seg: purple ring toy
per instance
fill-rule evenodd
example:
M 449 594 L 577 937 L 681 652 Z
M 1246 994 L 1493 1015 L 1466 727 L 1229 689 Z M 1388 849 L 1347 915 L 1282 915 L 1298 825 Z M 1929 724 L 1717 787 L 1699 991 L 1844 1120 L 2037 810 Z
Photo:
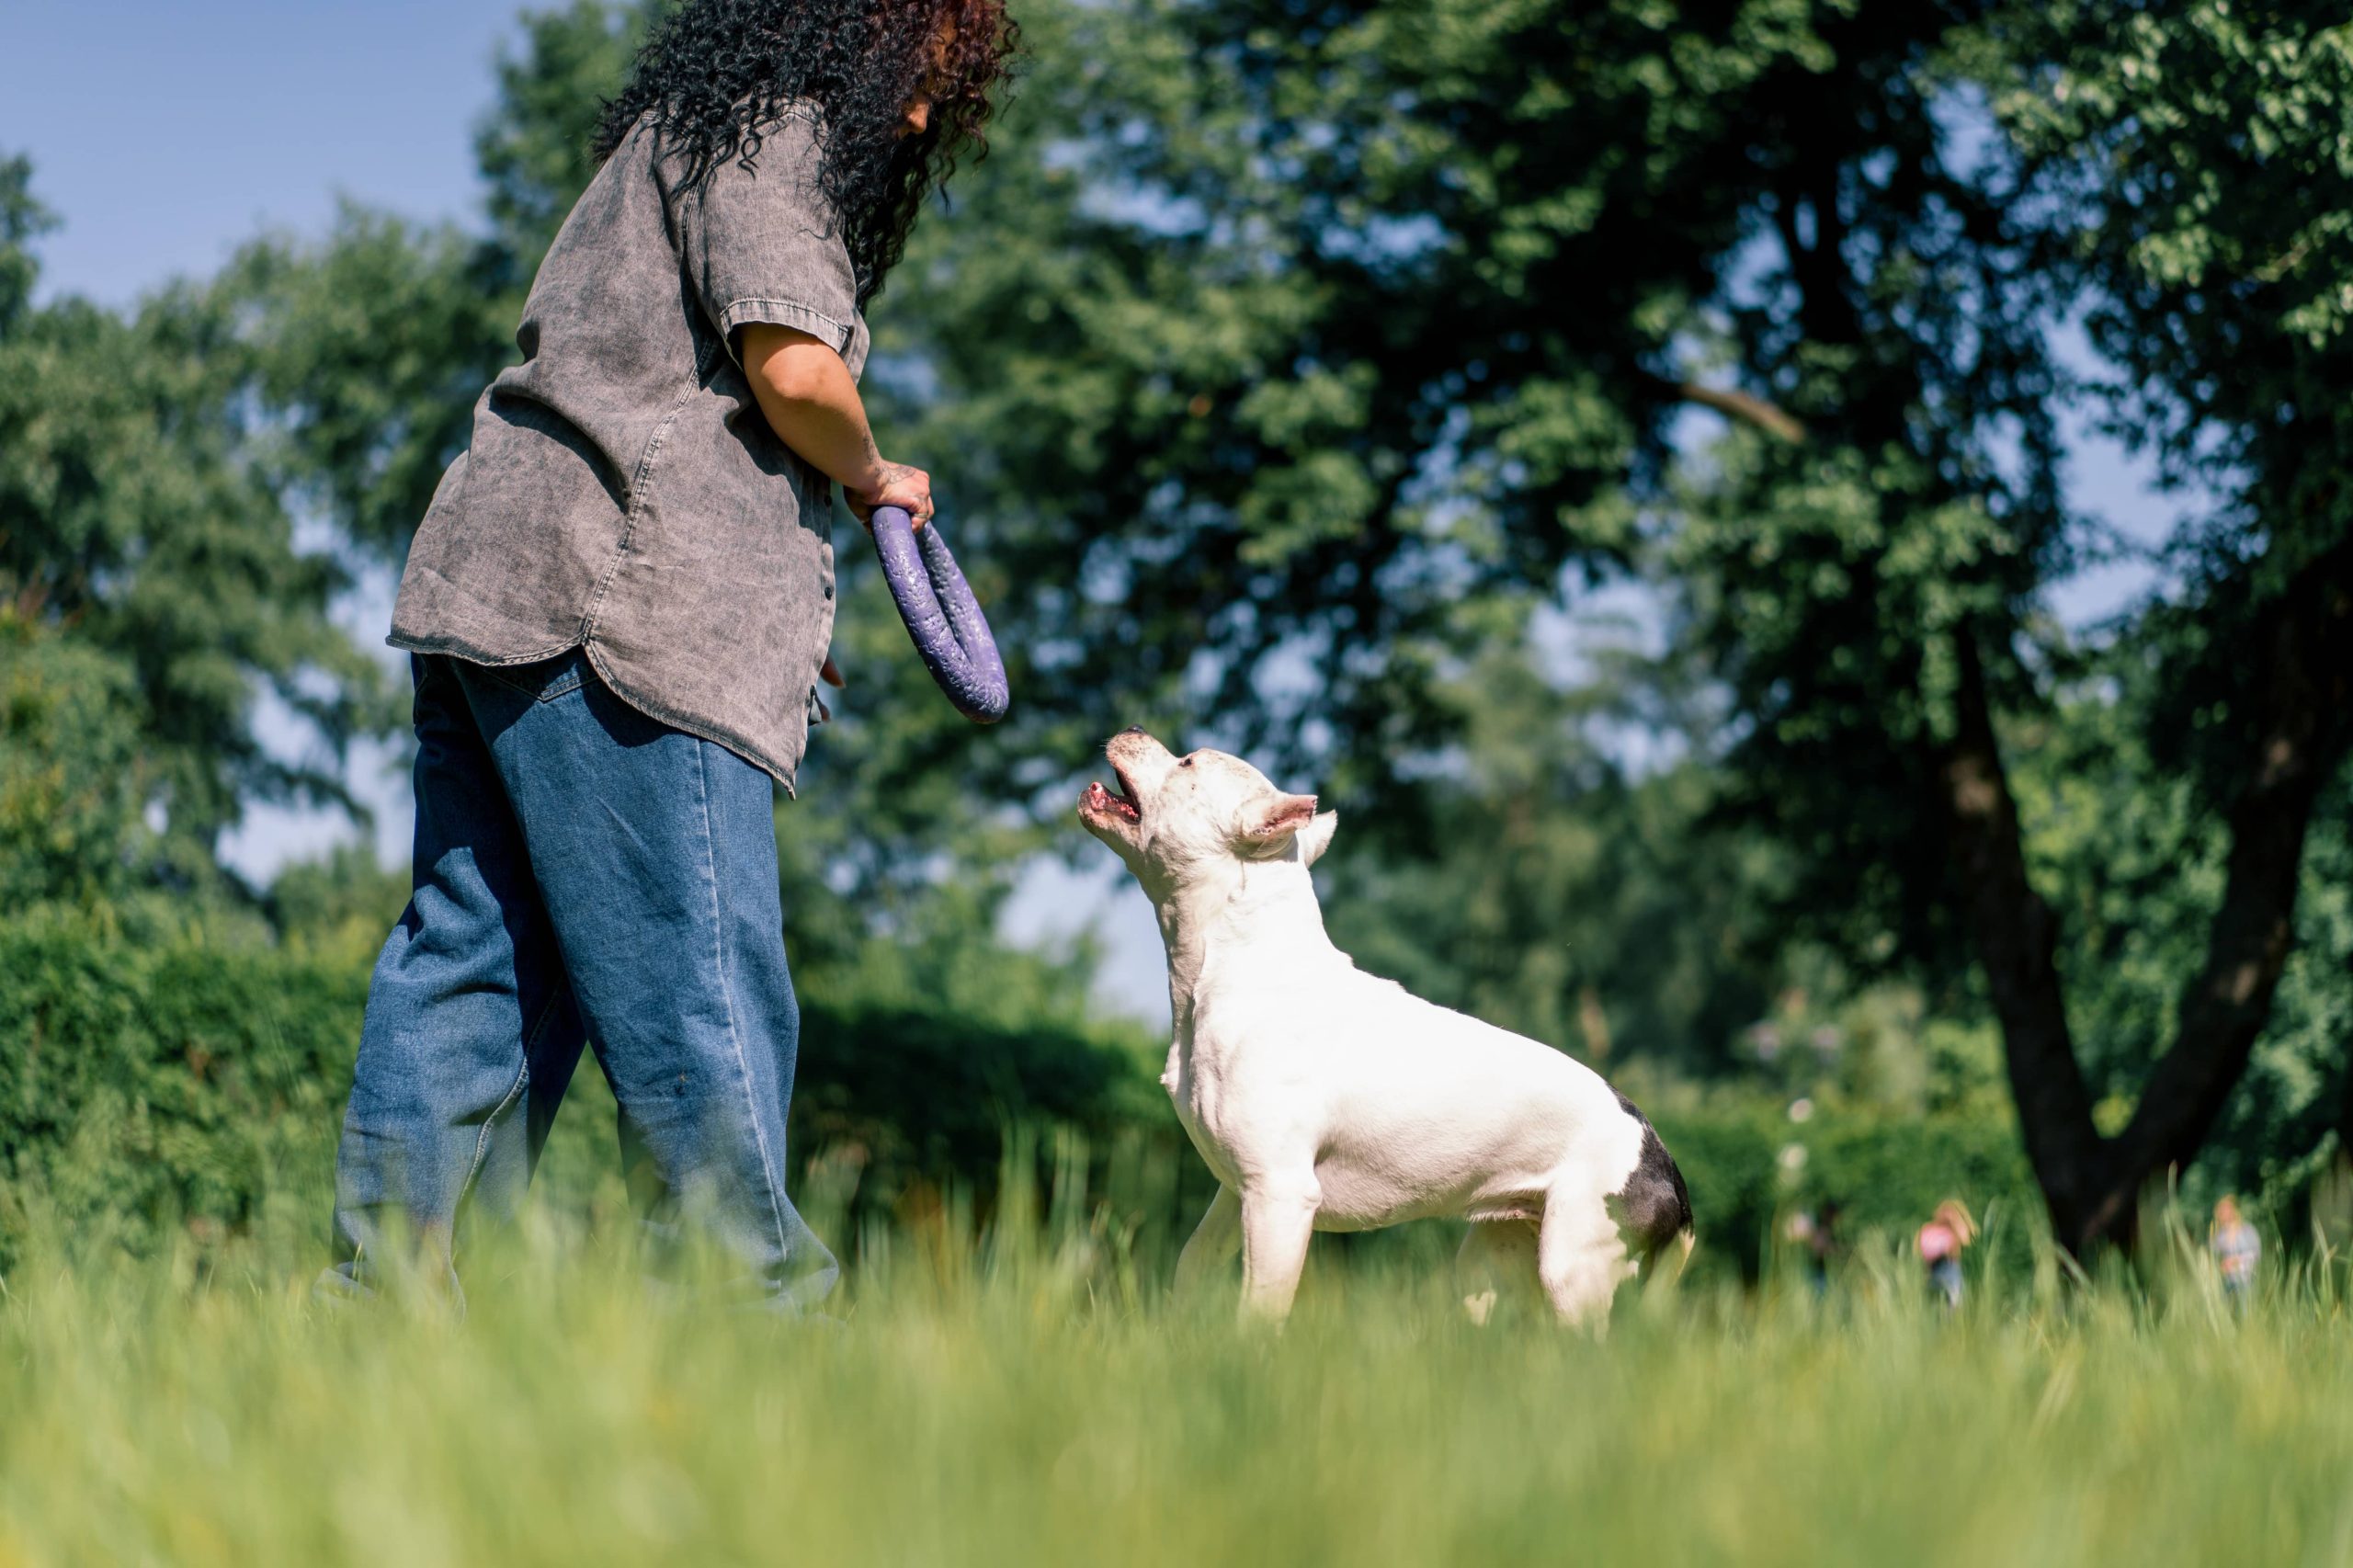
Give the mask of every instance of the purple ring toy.
M 885 580 L 918 653 L 950 702 L 967 718 L 983 725 L 1002 720 L 1009 705 L 1009 689 L 1004 665 L 984 616 L 934 520 L 918 534 L 906 509 L 881 506 L 870 514 L 870 529 L 882 563 Z

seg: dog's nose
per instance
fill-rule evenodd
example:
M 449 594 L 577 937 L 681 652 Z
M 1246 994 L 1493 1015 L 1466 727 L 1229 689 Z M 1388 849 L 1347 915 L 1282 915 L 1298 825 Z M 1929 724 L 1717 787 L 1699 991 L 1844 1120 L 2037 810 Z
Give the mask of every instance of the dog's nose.
M 1143 726 L 1137 724 L 1131 724 L 1124 729 L 1120 733 L 1131 735 L 1145 733 Z

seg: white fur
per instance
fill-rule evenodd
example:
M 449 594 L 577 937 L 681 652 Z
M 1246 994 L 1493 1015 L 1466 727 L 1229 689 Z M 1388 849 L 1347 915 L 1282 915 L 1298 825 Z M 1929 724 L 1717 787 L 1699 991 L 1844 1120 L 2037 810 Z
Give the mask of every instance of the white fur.
M 1327 937 L 1309 869 L 1332 841 L 1336 813 L 1314 814 L 1314 798 L 1284 794 L 1242 759 L 1208 750 L 1179 759 L 1142 731 L 1127 731 L 1106 746 L 1125 798 L 1092 785 L 1079 802 L 1082 823 L 1122 857 L 1153 902 L 1167 949 L 1174 1033 L 1163 1082 L 1189 1136 L 1222 1186 L 1178 1262 L 1180 1289 L 1242 1250 L 1245 1312 L 1279 1319 L 1290 1310 L 1313 1231 L 1358 1231 L 1430 1216 L 1472 1221 L 1461 1260 L 1468 1310 L 1482 1323 L 1499 1286 L 1532 1277 L 1563 1321 L 1595 1321 L 1633 1267 L 1608 1203 L 1639 1163 L 1644 1128 L 1597 1074 L 1554 1049 L 1416 998 L 1395 983 L 1363 973 Z

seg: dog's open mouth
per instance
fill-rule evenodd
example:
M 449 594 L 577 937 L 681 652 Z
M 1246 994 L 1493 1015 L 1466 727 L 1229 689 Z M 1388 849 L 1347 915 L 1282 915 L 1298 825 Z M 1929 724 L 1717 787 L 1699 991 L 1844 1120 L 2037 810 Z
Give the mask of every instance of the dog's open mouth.
M 1113 762 L 1115 787 L 1108 790 L 1100 781 L 1090 783 L 1081 802 L 1087 811 L 1099 815 L 1115 816 L 1131 824 L 1139 823 L 1142 815 L 1140 804 L 1132 798 L 1130 785 L 1123 771 Z

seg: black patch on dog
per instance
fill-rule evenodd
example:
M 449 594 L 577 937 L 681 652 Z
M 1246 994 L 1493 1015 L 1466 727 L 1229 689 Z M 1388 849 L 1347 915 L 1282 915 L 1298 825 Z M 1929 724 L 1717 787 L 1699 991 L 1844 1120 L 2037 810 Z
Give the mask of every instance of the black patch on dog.
M 1643 1127 L 1643 1140 L 1636 1167 L 1614 1198 L 1616 1216 L 1629 1236 L 1629 1244 L 1646 1265 L 1669 1243 L 1692 1228 L 1693 1220 L 1686 1181 L 1649 1121 L 1622 1093 L 1616 1096 L 1624 1111 Z

